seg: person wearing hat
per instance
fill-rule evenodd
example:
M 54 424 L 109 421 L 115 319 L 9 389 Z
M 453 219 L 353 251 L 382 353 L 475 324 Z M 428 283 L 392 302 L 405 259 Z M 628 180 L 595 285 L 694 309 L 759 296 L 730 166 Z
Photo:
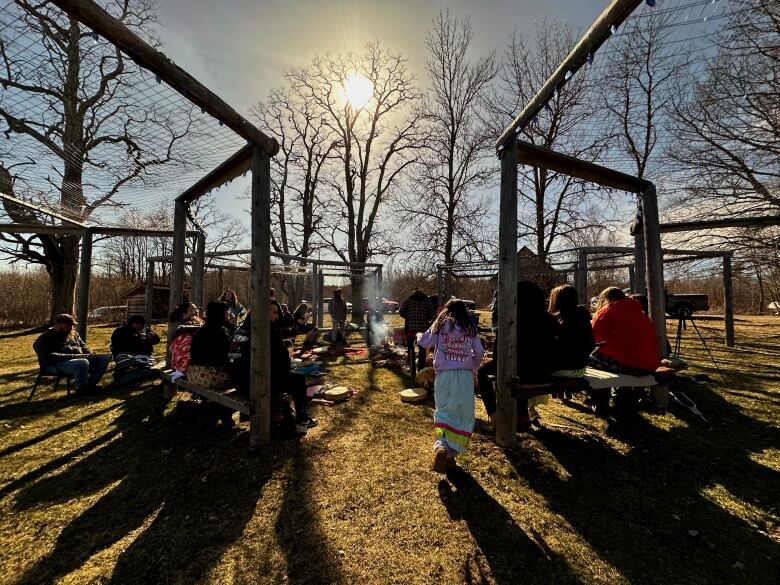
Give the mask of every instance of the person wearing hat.
M 160 342 L 160 337 L 149 328 L 144 329 L 145 319 L 142 315 L 132 315 L 126 323 L 114 330 L 111 339 L 111 351 L 115 361 L 114 378 L 119 379 L 136 370 L 150 370 L 155 363 L 153 355 L 154 346 Z
M 332 320 L 332 325 L 331 342 L 336 343 L 343 340 L 344 345 L 348 345 L 347 340 L 347 318 L 348 310 L 346 302 L 342 296 L 342 290 L 339 288 L 333 291 L 333 297 L 329 304 L 328 311 Z
M 53 326 L 37 338 L 33 345 L 34 349 L 47 373 L 69 375 L 73 377 L 77 393 L 88 393 L 95 390 L 109 363 L 110 355 L 96 354 L 89 349 L 74 328 L 76 321 L 72 315 L 66 314 L 59 314 L 54 319 Z

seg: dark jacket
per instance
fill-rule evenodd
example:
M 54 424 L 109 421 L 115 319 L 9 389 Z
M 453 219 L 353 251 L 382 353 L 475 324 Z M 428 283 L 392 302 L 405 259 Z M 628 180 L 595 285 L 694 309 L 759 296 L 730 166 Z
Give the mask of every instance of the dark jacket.
M 416 291 L 402 302 L 399 312 L 400 316 L 405 319 L 405 331 L 410 334 L 424 332 L 430 327 L 431 323 L 436 315 L 436 310 L 427 295 L 420 291 Z
M 172 340 L 181 335 L 187 334 L 194 335 L 200 328 L 203 324 L 198 323 L 179 321 L 175 321 L 170 324 L 170 327 L 174 329 L 170 339 Z
M 543 382 L 549 378 L 550 373 L 556 369 L 554 362 L 557 341 L 560 330 L 560 325 L 555 317 L 545 311 L 534 315 L 518 315 L 517 332 L 518 368 L 518 377 L 521 383 L 532 383 Z
M 46 366 L 91 354 L 91 350 L 87 347 L 85 343 L 75 331 L 70 335 L 58 332 L 53 328 L 50 328 L 37 338 L 33 345 L 33 347 L 39 359 L 40 365 Z
M 557 318 L 560 325 L 553 362 L 554 370 L 576 370 L 587 366 L 589 356 L 595 348 L 595 343 L 591 324 L 589 311 L 584 306 L 578 306 L 572 313 L 558 313 Z
M 231 379 L 238 390 L 245 393 L 249 392 L 251 348 L 251 326 L 245 321 L 243 326 L 235 331 L 230 340 L 229 349 L 229 371 Z M 269 347 L 271 370 L 270 375 L 272 389 L 285 387 L 291 364 L 290 355 L 278 328 L 274 327 L 272 322 L 270 329 L 270 342 Z
M 113 355 L 124 353 L 134 355 L 152 355 L 154 350 L 154 346 L 160 342 L 159 336 L 152 331 L 147 332 L 143 329 L 138 330 L 133 328 L 130 324 L 124 324 L 116 329 L 112 334 L 111 341 L 111 350 Z
M 228 365 L 228 354 L 231 336 L 234 329 L 227 324 L 222 324 L 214 325 L 207 322 L 193 335 L 191 347 L 191 364 L 196 365 L 220 368 L 226 368 Z

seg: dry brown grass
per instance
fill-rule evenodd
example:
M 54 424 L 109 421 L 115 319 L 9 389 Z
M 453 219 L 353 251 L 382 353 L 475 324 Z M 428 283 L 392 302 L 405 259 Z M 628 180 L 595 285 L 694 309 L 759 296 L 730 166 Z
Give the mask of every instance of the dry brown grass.
M 154 385 L 86 400 L 43 389 L 31 404 L 25 399 L 35 371 L 29 337 L 0 339 L 6 365 L 0 376 L 0 582 L 7 583 L 571 583 L 774 583 L 778 573 L 778 520 L 780 449 L 776 425 L 780 390 L 780 321 L 753 318 L 738 321 L 739 350 L 722 349 L 718 324 L 706 324 L 705 334 L 727 372 L 729 383 L 685 387 L 710 420 L 707 425 L 677 408 L 662 416 L 644 414 L 637 420 L 595 419 L 580 408 L 554 403 L 541 407 L 547 430 L 521 435 L 517 449 L 498 450 L 485 430 L 482 406 L 478 406 L 478 433 L 463 466 L 467 472 L 450 483 L 429 472 L 431 403 L 403 405 L 395 394 L 408 384 L 404 374 L 339 360 L 331 366 L 332 377 L 362 390 L 345 405 L 315 408 L 321 424 L 300 442 L 284 441 L 255 453 L 248 452 L 246 430 L 223 431 L 207 422 L 199 405 L 180 399 L 166 401 Z M 690 333 L 685 348 L 697 372 L 713 373 Z M 90 345 L 105 348 L 110 328 L 92 328 Z

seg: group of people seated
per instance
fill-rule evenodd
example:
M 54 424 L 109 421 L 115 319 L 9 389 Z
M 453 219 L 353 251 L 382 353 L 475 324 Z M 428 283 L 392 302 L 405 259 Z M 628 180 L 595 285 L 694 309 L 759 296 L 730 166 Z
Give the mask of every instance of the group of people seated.
M 88 347 L 74 328 L 77 323 L 71 314 L 60 314 L 54 318 L 52 327 L 38 337 L 33 346 L 43 372 L 52 375 L 69 376 L 73 378 L 76 394 L 91 394 L 97 390 L 97 386 L 107 369 L 111 358 L 115 360 L 114 377 L 114 385 L 120 386 L 156 377 L 157 373 L 152 369 L 155 364 L 154 346 L 160 342 L 160 337 L 149 328 L 145 328 L 145 317 L 138 315 L 132 316 L 111 334 L 111 354 L 96 354 Z
M 214 390 L 235 388 L 240 398 L 249 399 L 251 352 L 251 313 L 240 304 L 235 291 L 228 289 L 217 301 L 208 302 L 203 320 L 196 306 L 187 301 L 170 314 L 171 334 L 171 364 L 174 370 L 172 380 L 185 376 L 190 383 L 199 388 Z M 282 317 L 290 313 L 276 298 L 275 291 L 271 288 L 269 301 L 271 386 L 274 414 L 282 426 L 288 423 L 300 435 L 318 423 L 308 415 L 305 377 L 291 370 L 291 343 L 285 341 L 283 334 L 290 330 L 310 333 L 313 329 L 306 324 L 310 316 L 305 304 L 296 309 L 297 317 L 282 321 Z M 225 426 L 233 426 L 232 410 L 215 404 L 211 406 Z M 295 408 L 294 416 L 286 406 L 283 395 L 291 395 Z
M 610 287 L 601 292 L 594 317 L 585 307 L 578 305 L 577 289 L 569 285 L 562 285 L 552 289 L 548 302 L 539 286 L 529 281 L 520 281 L 517 290 L 517 329 L 518 379 L 521 384 L 544 383 L 556 378 L 576 379 L 584 377 L 587 366 L 616 373 L 638 376 L 652 373 L 661 365 L 655 330 L 647 314 L 646 299 L 639 295 L 631 297 L 619 288 Z M 495 393 L 491 379 L 496 373 L 496 359 L 500 359 L 499 347 L 493 346 L 493 358 L 482 365 L 477 372 L 478 387 L 486 410 L 492 422 L 496 409 Z M 521 425 L 539 425 L 540 421 L 536 406 L 547 401 L 548 395 L 518 400 L 518 419 Z M 603 414 L 609 406 L 610 392 L 606 389 L 591 392 L 588 400 L 595 414 Z

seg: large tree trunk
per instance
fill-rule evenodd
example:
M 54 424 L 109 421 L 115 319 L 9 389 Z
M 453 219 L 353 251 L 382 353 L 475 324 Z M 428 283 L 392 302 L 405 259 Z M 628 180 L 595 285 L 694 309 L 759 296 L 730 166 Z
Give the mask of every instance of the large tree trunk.
M 51 309 L 50 317 L 52 318 L 58 314 L 64 313 L 73 314 L 75 292 L 78 275 L 79 261 L 79 244 L 80 238 L 75 236 L 60 237 L 58 242 L 59 254 L 55 257 L 51 255 L 46 255 L 49 262 L 47 269 L 50 277 Z

